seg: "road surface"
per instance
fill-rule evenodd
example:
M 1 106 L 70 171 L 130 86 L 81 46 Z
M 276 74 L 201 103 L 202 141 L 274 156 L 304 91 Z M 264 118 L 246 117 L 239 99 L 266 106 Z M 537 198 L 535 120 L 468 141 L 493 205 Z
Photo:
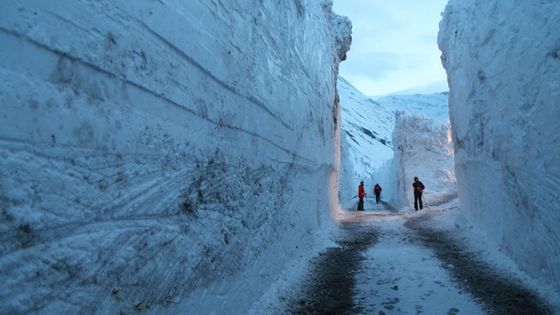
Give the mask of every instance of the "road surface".
M 429 216 L 408 218 L 391 210 L 385 211 L 348 212 L 342 219 L 336 246 L 327 249 L 312 260 L 308 274 L 288 295 L 282 313 L 301 314 L 552 314 L 551 309 L 517 281 L 492 268 L 444 232 L 429 229 Z

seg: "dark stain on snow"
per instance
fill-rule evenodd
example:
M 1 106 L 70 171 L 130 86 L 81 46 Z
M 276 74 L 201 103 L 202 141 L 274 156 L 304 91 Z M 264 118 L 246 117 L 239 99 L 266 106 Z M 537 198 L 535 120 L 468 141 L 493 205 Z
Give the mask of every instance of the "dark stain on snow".
M 375 140 L 386 146 L 390 146 L 391 142 L 389 140 L 379 137 L 378 133 L 374 131 L 372 131 L 368 129 L 353 123 L 349 122 L 350 125 L 362 132 L 366 135 L 374 140 Z M 354 137 L 354 135 L 348 131 L 344 130 L 356 144 L 360 145 L 359 144 Z
M 369 129 L 362 127 L 360 127 L 361 131 L 367 135 L 374 139 L 376 139 L 376 137 Z
M 378 133 L 351 122 L 349 122 L 349 124 L 366 135 L 372 139 L 377 141 L 384 145 L 390 145 L 391 142 L 389 140 L 379 137 Z M 356 143 L 357 143 L 355 139 L 351 136 Z M 345 132 L 349 133 L 349 132 L 345 130 Z
M 312 261 L 312 270 L 303 284 L 302 288 L 288 301 L 287 312 L 291 314 L 337 314 L 360 313 L 364 311 L 360 306 L 355 305 L 353 301 L 355 280 L 355 275 L 364 259 L 362 252 L 371 246 L 377 239 L 377 231 L 368 226 L 347 225 L 342 227 L 342 236 L 337 242 L 338 246 L 327 249 Z
M 378 137 L 376 132 L 375 131 L 373 132 L 368 129 L 363 127 L 359 127 L 363 133 L 375 140 L 379 141 L 381 144 L 386 145 L 388 144 L 386 143 L 390 143 L 388 140 L 381 138 Z
M 345 132 L 351 139 L 353 141 L 357 144 L 359 145 L 359 144 L 354 137 L 353 134 L 345 130 L 344 130 Z

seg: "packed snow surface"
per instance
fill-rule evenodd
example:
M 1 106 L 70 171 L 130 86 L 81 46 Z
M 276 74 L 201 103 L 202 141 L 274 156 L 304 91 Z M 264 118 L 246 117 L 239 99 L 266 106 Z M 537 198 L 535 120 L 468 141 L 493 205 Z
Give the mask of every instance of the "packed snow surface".
M 0 4 L 0 81 L 1 94 L 0 137 L 0 299 L 2 313 L 127 313 L 147 307 L 158 312 L 193 312 L 189 307 L 204 306 L 196 311 L 245 312 L 276 275 L 243 272 L 252 268 L 278 268 L 315 243 L 315 235 L 330 225 L 328 192 L 335 189 L 335 144 L 338 114 L 335 93 L 337 66 L 349 47 L 350 21 L 333 14 L 330 2 L 302 1 L 279 2 L 215 1 L 88 1 L 59 2 L 49 1 L 5 1 Z M 246 290 L 244 295 L 232 286 L 241 276 Z M 200 298 L 203 287 L 203 297 L 217 297 L 214 304 Z
M 559 129 L 560 105 L 560 44 L 559 40 L 560 8 L 557 1 L 473 1 L 451 0 L 446 9 L 440 27 L 438 42 L 442 52 L 442 62 L 448 73 L 450 114 L 455 155 L 455 166 L 461 207 L 467 220 L 486 235 L 489 241 L 509 254 L 523 270 L 542 282 L 560 290 L 560 192 L 560 140 Z
M 460 286 L 447 269 L 452 268 L 438 260 L 432 250 L 416 244 L 418 236 L 403 226 L 403 219 L 392 219 L 380 220 L 374 223 L 380 231 L 379 239 L 375 245 L 367 249 L 364 254 L 365 261 L 356 275 L 356 294 L 353 299 L 357 305 L 367 305 L 366 309 L 382 310 L 388 314 L 454 314 L 458 313 L 471 314 L 484 314 L 483 310 L 473 297 Z

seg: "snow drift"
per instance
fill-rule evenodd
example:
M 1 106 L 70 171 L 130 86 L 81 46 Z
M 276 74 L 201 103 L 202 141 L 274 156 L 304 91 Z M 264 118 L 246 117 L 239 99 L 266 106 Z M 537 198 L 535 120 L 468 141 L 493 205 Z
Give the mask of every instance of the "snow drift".
M 334 156 L 338 111 L 335 105 L 335 88 L 338 63 L 349 49 L 350 22 L 333 14 L 329 2 L 297 1 L 284 2 L 208 1 L 159 2 L 89 1 L 59 3 L 42 1 L 4 2 L 0 5 L 0 81 L 2 114 L 0 118 L 0 267 L 2 312 L 17 313 L 125 312 L 148 307 L 179 312 L 178 303 L 200 288 L 211 291 L 213 280 L 226 278 L 248 267 L 261 252 L 285 240 L 299 245 L 299 251 L 313 245 L 313 234 L 328 223 L 329 204 L 326 198 L 335 168 Z M 215 310 L 244 312 L 272 277 L 247 282 L 247 295 L 237 296 L 233 306 L 222 293 L 220 303 L 209 303 Z M 298 246 L 284 246 L 269 263 L 280 265 L 293 256 Z M 195 307 L 198 300 L 186 305 Z
M 558 104 L 560 97 L 560 45 L 559 39 L 560 7 L 557 1 L 524 2 L 520 1 L 466 1 L 452 0 L 447 7 L 441 24 L 438 42 L 442 53 L 442 62 L 447 71 L 450 90 L 450 111 L 460 203 L 468 220 L 487 234 L 491 241 L 505 250 L 526 271 L 534 277 L 560 290 L 560 202 L 560 139 L 558 135 L 560 111 Z

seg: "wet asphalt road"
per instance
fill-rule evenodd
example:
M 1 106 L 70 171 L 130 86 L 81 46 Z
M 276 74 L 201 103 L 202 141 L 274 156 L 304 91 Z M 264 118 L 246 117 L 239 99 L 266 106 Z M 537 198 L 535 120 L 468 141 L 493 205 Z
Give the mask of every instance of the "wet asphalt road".
M 355 283 L 355 275 L 363 260 L 363 252 L 375 243 L 377 236 L 377 232 L 367 227 L 356 224 L 349 224 L 341 227 L 341 234 L 336 247 L 329 248 L 313 260 L 311 272 L 301 288 L 291 300 L 287 307 L 288 312 L 294 314 L 350 314 L 359 313 L 364 310 L 353 303 Z

